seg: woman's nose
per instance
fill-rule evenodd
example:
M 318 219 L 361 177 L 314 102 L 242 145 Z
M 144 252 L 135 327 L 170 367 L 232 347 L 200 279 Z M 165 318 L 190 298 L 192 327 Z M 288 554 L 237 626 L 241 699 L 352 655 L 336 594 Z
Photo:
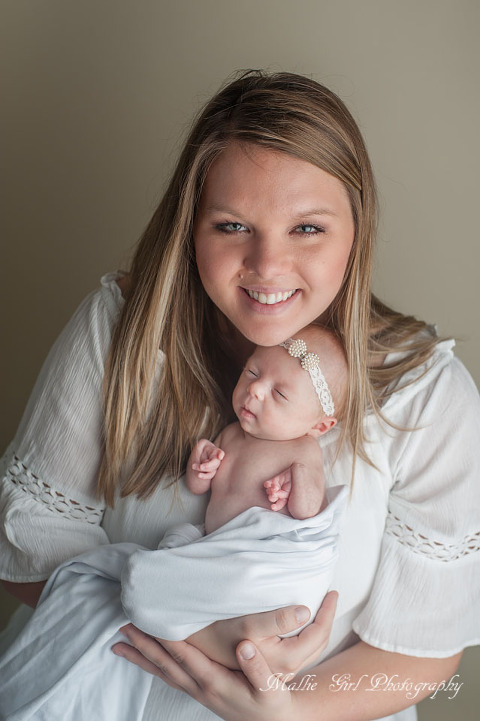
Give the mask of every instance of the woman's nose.
M 248 247 L 248 254 L 244 261 L 245 268 L 254 273 L 260 280 L 271 280 L 288 273 L 291 268 L 291 260 L 290 253 L 280 238 L 274 233 L 253 236 Z

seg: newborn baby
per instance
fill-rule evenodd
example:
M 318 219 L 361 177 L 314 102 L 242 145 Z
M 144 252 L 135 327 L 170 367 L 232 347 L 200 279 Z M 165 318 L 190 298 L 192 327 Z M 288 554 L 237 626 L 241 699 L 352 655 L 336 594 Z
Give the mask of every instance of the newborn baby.
M 187 485 L 192 492 L 198 494 L 211 490 L 211 498 L 206 512 L 205 531 L 211 533 L 247 508 L 257 506 L 290 515 L 297 519 L 311 518 L 325 507 L 325 483 L 321 448 L 316 440 L 332 428 L 341 416 L 347 384 L 347 365 L 341 344 L 329 330 L 316 326 L 310 326 L 301 332 L 302 339 L 291 339 L 276 347 L 258 347 L 248 360 L 233 393 L 233 408 L 239 421 L 226 427 L 213 443 L 202 438 L 194 447 L 187 466 Z

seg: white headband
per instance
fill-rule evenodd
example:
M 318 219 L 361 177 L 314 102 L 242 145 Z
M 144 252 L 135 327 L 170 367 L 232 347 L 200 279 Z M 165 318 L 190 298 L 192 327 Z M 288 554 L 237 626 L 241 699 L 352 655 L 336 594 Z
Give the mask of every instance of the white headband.
M 333 399 L 329 388 L 320 368 L 320 359 L 317 354 L 308 352 L 306 342 L 301 339 L 295 339 L 289 338 L 278 345 L 285 348 L 292 357 L 299 358 L 302 368 L 309 373 L 312 383 L 321 403 L 323 410 L 327 416 L 333 416 L 335 409 Z

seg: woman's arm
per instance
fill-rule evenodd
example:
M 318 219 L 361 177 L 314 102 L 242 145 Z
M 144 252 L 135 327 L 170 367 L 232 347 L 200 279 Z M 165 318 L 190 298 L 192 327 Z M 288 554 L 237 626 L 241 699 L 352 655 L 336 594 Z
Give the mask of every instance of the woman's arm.
M 317 693 L 306 699 L 305 707 L 306 711 L 305 720 L 318 718 L 360 721 L 386 716 L 397 712 L 415 703 L 432 694 L 434 689 L 443 681 L 447 682 L 455 672 L 461 659 L 461 653 L 448 658 L 419 658 L 386 651 L 371 646 L 363 642 L 359 642 L 345 651 L 331 658 L 308 672 L 316 673 L 316 680 L 319 684 Z M 318 703 L 321 703 L 325 716 L 318 715 Z
M 242 721 L 246 718 L 252 721 L 290 721 L 295 718 L 304 721 L 366 721 L 395 713 L 425 698 L 442 682 L 447 682 L 457 669 L 461 654 L 445 659 L 425 659 L 387 652 L 360 642 L 325 662 L 304 672 L 296 673 L 295 668 L 301 647 L 307 658 L 316 646 L 318 654 L 326 644 L 335 606 L 334 594 L 329 594 L 327 603 L 323 605 L 315 621 L 297 636 L 298 651 L 289 657 L 291 672 L 284 665 L 282 679 L 262 651 L 265 645 L 271 655 L 270 640 L 257 642 L 242 641 L 237 648 L 237 657 L 242 673 L 229 670 L 207 658 L 197 649 L 185 642 L 158 642 L 130 625 L 123 630 L 132 646 L 118 643 L 115 652 L 161 678 L 170 685 L 187 693 L 226 721 Z M 294 608 L 250 617 L 244 622 L 250 626 L 249 638 L 259 637 L 270 625 L 268 633 L 285 633 L 295 629 Z M 275 642 L 293 641 L 295 637 Z
M 36 607 L 40 596 L 47 581 L 43 581 L 31 583 L 16 583 L 2 580 L 0 582 L 7 593 L 8 593 L 23 603 L 33 608 Z
M 4 460 L 5 473 L 0 480 L 0 515 L 4 533 L 0 534 L 0 578 L 8 579 L 7 590 L 27 604 L 35 605 L 41 590 L 38 579 L 46 579 L 60 563 L 98 545 L 109 543 L 101 524 L 105 504 L 96 495 L 96 483 L 103 450 L 102 439 L 103 428 L 102 387 L 104 358 L 108 350 L 114 318 L 111 307 L 115 301 L 113 297 L 113 281 L 105 281 L 106 285 L 83 301 L 53 346 L 41 370 L 15 438 Z M 30 578 L 33 583 L 23 583 Z

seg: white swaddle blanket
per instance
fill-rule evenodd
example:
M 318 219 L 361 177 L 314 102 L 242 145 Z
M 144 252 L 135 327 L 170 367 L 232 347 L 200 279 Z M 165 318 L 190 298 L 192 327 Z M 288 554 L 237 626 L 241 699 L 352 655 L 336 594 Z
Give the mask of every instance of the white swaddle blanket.
M 135 544 L 123 543 L 102 546 L 60 566 L 50 577 L 33 616 L 0 660 L 0 719 L 7 721 L 77 721 L 81 718 L 97 718 L 103 721 L 134 721 L 141 720 L 152 682 L 162 682 L 110 652 L 112 645 L 124 638 L 117 630 L 130 620 L 147 633 L 172 640 L 181 639 L 217 620 L 295 604 L 306 604 L 314 616 L 330 584 L 337 551 L 339 520 L 347 495 L 346 487 L 336 487 L 328 491 L 329 506 L 314 518 L 301 521 L 260 508 L 249 509 L 213 533 L 185 546 L 157 551 L 144 549 Z M 120 577 L 124 585 L 122 595 L 126 613 L 120 599 Z
M 141 719 L 153 678 L 140 669 L 113 654 L 111 648 L 114 643 L 126 639 L 117 630 L 128 621 L 121 606 L 119 577 L 126 559 L 139 548 L 136 544 L 121 543 L 99 547 L 59 566 L 52 575 L 46 585 L 34 614 L 0 660 L 0 720 L 5 721 L 78 721 L 82 719 L 101 719 L 107 721 L 133 721 Z
M 122 602 L 127 615 L 135 625 L 151 635 L 170 640 L 181 640 L 216 621 L 297 604 L 308 605 L 313 619 L 330 585 L 336 556 L 340 514 L 345 504 L 347 489 L 344 485 L 327 490 L 328 505 L 321 513 L 309 519 L 299 520 L 258 507 L 249 508 L 215 531 L 187 545 L 153 552 L 141 550 L 132 555 L 125 565 L 122 574 Z M 159 556 L 154 570 L 152 565 Z

